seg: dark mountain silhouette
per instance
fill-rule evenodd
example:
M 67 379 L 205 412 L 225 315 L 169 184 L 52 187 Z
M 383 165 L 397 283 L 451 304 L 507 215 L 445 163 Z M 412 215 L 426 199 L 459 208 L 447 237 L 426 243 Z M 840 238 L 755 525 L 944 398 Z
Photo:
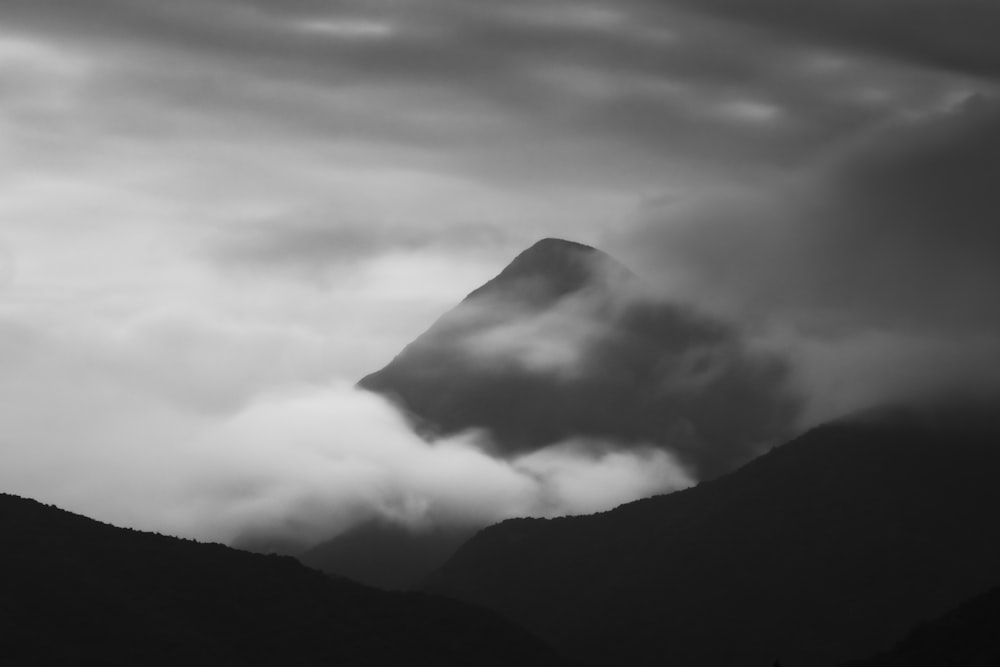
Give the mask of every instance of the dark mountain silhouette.
M 458 547 L 475 533 L 476 529 L 465 527 L 434 527 L 418 530 L 380 520 L 373 520 L 359 525 L 300 554 L 298 559 L 309 567 L 346 577 L 364 584 L 387 590 L 406 590 L 417 584 L 433 571 L 442 566 Z
M 612 664 L 647 665 L 771 665 L 775 659 L 795 667 L 821 667 L 868 656 L 892 646 L 921 620 L 934 617 L 1000 581 L 1000 483 L 1000 429 L 992 411 L 897 409 L 871 413 L 819 427 L 755 460 L 734 473 L 681 492 L 631 503 L 601 515 L 545 520 L 510 520 L 481 531 L 423 585 L 425 589 L 492 608 L 539 634 L 569 655 Z
M 272 554 L 290 556 L 296 556 L 312 547 L 312 543 L 306 539 L 273 534 L 266 530 L 252 530 L 238 536 L 228 544 L 231 548 L 267 555 Z
M 206 544 L 114 527 L 29 500 L 0 494 L 0 525 L 3 531 L 0 572 L 0 662 L 11 665 L 193 666 L 302 665 L 480 665 L 553 664 L 552 654 L 538 640 L 489 613 L 456 602 L 418 594 L 388 594 L 308 569 L 288 557 L 256 555 L 213 544 Z
M 546 238 L 519 255 L 500 274 L 472 293 L 401 352 L 389 365 L 361 380 L 358 386 L 387 396 L 404 409 L 421 432 L 430 435 L 452 434 L 473 427 L 487 430 L 499 455 L 516 455 L 575 437 L 607 439 L 621 445 L 653 443 L 672 450 L 704 479 L 732 469 L 790 435 L 799 402 L 786 390 L 786 365 L 775 357 L 749 351 L 734 328 L 685 308 L 653 300 L 633 273 L 603 252 L 582 244 Z
M 849 667 L 1000 667 L 1000 588 L 995 588 L 966 602 L 940 618 L 921 624 L 891 651 L 867 660 L 850 663 Z

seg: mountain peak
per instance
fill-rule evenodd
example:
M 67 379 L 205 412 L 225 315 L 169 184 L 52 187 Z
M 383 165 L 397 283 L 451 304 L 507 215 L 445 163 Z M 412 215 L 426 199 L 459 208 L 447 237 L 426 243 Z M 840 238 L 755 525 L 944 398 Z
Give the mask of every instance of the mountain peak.
M 614 261 L 605 253 L 593 247 L 577 242 L 555 238 L 544 238 L 535 243 L 515 257 L 505 270 L 530 268 L 536 270 L 554 271 L 569 262 L 585 262 L 599 258 Z
M 552 237 L 540 239 L 521 254 L 538 253 L 545 253 L 571 251 L 586 252 L 601 252 L 595 248 L 585 244 L 570 240 Z
M 546 306 L 567 295 L 598 283 L 601 279 L 611 276 L 628 280 L 636 278 L 629 269 L 606 253 L 593 247 L 577 242 L 556 238 L 545 238 L 538 241 L 515 257 L 496 277 L 468 295 L 467 300 L 493 295 L 515 296 L 519 302 L 533 303 L 537 307 Z
M 404 410 L 419 432 L 436 437 L 473 429 L 487 432 L 495 454 L 520 455 L 577 437 L 620 443 L 622 447 L 658 446 L 674 452 L 702 478 L 715 477 L 787 435 L 798 409 L 798 397 L 786 387 L 783 360 L 769 355 L 759 356 L 745 351 L 732 327 L 678 305 L 643 298 L 645 286 L 625 265 L 598 249 L 566 240 L 545 238 L 518 255 L 499 274 L 446 313 L 383 368 L 361 379 L 359 386 L 389 398 Z

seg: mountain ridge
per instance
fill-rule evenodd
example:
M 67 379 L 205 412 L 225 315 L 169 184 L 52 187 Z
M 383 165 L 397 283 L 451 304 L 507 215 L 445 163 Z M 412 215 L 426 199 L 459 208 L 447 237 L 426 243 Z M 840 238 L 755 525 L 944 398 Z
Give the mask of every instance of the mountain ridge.
M 440 566 L 468 539 L 476 532 L 476 528 L 465 526 L 433 526 L 420 530 L 374 518 L 296 554 L 298 560 L 307 566 L 385 590 L 407 590 Z
M 340 664 L 386 666 L 402 664 L 453 665 L 562 664 L 543 643 L 489 612 L 433 597 L 385 593 L 303 567 L 291 557 L 255 555 L 226 547 L 117 527 L 28 499 L 0 493 L 0 524 L 4 529 L 4 548 L 0 550 L 0 569 L 4 574 L 0 608 L 4 658 L 17 665 L 138 665 L 248 666 Z
M 1000 581 L 994 565 L 1000 561 L 1000 528 L 994 519 L 1000 498 L 995 479 L 1000 470 L 1000 429 L 993 418 L 967 426 L 938 418 L 904 423 L 841 421 L 821 426 L 752 461 L 735 472 L 668 495 L 636 501 L 597 515 L 542 520 L 517 519 L 490 526 L 463 545 L 443 568 L 426 579 L 421 588 L 489 607 L 539 634 L 568 655 L 619 664 L 654 665 L 671 658 L 682 664 L 713 666 L 773 663 L 818 667 L 837 665 L 888 648 L 921 620 L 938 615 Z

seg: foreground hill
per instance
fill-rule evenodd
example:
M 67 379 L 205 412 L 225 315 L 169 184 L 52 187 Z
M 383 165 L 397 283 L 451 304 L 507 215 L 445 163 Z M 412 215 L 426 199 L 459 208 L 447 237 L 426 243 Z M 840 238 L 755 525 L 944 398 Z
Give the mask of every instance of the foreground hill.
M 995 588 L 966 602 L 940 618 L 922 624 L 912 632 L 894 649 L 869 660 L 853 663 L 848 667 L 1000 667 L 1000 588 Z
M 490 607 L 541 635 L 567 654 L 609 664 L 733 666 L 771 665 L 776 659 L 794 667 L 835 665 L 892 647 L 911 628 L 1000 582 L 1000 539 L 1000 430 L 990 413 L 954 411 L 930 412 L 886 411 L 823 426 L 755 460 L 737 472 L 685 491 L 633 503 L 600 515 L 549 520 L 511 520 L 482 531 L 426 582 L 425 589 Z
M 345 580 L 333 580 L 286 557 L 256 555 L 224 547 L 113 527 L 30 500 L 0 494 L 0 525 L 4 537 L 0 555 L 0 653 L 4 663 L 24 667 L 34 665 L 169 666 L 458 665 L 553 664 L 553 656 L 538 640 L 490 614 L 459 603 L 423 595 L 383 593 Z

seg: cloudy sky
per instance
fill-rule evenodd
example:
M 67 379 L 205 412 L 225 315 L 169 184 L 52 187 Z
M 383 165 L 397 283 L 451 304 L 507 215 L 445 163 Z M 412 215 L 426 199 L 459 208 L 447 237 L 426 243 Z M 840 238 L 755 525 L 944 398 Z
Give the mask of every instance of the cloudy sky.
M 390 406 L 350 388 L 359 377 L 381 366 L 444 311 L 538 238 L 554 235 L 598 245 L 632 266 L 663 294 L 739 321 L 747 337 L 781 349 L 795 364 L 809 422 L 862 404 L 917 377 L 961 375 L 999 360 L 1000 208 L 1000 6 L 991 0 L 508 0 L 45 0 L 0 1 L 0 487 L 120 523 L 225 540 L 258 522 L 313 524 L 316 535 L 341 520 L 331 515 L 387 514 L 417 521 L 463 509 L 480 522 L 514 514 L 589 511 L 694 480 L 662 451 L 586 454 L 573 442 L 515 461 L 492 459 L 461 439 L 431 447 L 413 436 Z

